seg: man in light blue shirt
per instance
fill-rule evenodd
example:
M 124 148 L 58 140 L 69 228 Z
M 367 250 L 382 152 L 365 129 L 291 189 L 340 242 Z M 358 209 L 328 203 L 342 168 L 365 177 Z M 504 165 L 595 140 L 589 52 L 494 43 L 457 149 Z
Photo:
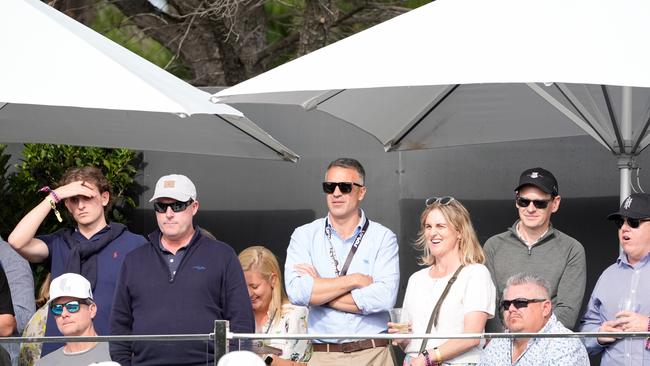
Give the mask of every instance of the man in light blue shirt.
M 590 297 L 587 309 L 582 319 L 580 328 L 581 332 L 644 332 L 650 330 L 650 285 L 648 281 L 650 277 L 650 221 L 650 193 L 634 193 L 624 200 L 619 211 L 608 216 L 608 220 L 613 220 L 618 228 L 619 243 L 623 250 L 616 261 L 602 273 Z M 618 339 L 607 337 L 585 338 L 584 342 L 590 354 L 602 354 L 601 365 L 605 366 L 620 365 L 650 365 L 650 342 L 637 338 Z
M 296 229 L 292 235 L 285 265 L 286 288 L 290 301 L 296 305 L 309 306 L 308 333 L 371 334 L 386 332 L 389 319 L 388 310 L 395 305 L 399 282 L 399 270 L 398 247 L 395 234 L 381 224 L 369 220 L 359 206 L 366 193 L 364 169 L 356 159 L 341 158 L 329 163 L 323 184 L 328 210 L 328 215 Z M 370 365 L 394 365 L 386 340 L 372 340 L 321 339 L 314 342 L 314 353 L 310 361 L 310 366 L 343 365 L 354 359 L 355 366 Z

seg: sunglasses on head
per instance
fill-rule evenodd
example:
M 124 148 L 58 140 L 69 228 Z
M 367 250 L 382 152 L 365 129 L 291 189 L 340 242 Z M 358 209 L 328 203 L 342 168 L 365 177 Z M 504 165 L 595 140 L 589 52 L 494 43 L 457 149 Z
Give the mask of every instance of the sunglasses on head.
M 63 304 L 52 304 L 50 307 L 51 312 L 56 316 L 60 316 L 63 312 L 64 306 L 70 314 L 71 313 L 75 313 L 79 311 L 81 303 L 89 305 L 89 301 L 85 300 L 85 301 L 81 300 L 83 301 L 74 300 Z
M 167 212 L 167 208 L 170 206 L 173 212 L 179 212 L 183 211 L 194 202 L 193 199 L 191 199 L 185 202 L 179 201 L 168 203 L 158 202 L 154 202 L 154 210 L 159 213 L 163 213 Z
M 353 186 L 363 187 L 363 185 L 357 183 L 351 182 L 323 182 L 322 185 L 323 191 L 328 194 L 333 194 L 336 189 L 337 185 L 341 193 L 346 194 L 352 191 Z
M 628 226 L 632 228 L 637 228 L 639 227 L 641 222 L 645 222 L 650 220 L 649 218 L 642 219 L 638 219 L 622 217 L 617 217 L 619 218 L 614 219 L 614 221 L 618 229 L 622 228 L 623 224 L 627 221 Z
M 448 205 L 455 200 L 455 198 L 450 196 L 444 196 L 440 197 L 431 197 L 426 199 L 425 201 L 425 205 L 428 206 L 432 205 L 437 203 L 444 206 L 444 205 Z
M 546 200 L 533 200 L 521 197 L 517 197 L 516 199 L 516 203 L 518 207 L 524 208 L 528 207 L 532 201 L 535 208 L 539 209 L 543 209 L 548 207 L 548 205 L 553 199 L 553 198 Z
M 530 303 L 537 303 L 546 301 L 546 299 L 535 299 L 515 298 L 517 299 L 509 300 L 502 300 L 500 304 L 500 308 L 504 311 L 508 310 L 510 308 L 511 304 L 517 309 L 528 307 L 529 302 Z

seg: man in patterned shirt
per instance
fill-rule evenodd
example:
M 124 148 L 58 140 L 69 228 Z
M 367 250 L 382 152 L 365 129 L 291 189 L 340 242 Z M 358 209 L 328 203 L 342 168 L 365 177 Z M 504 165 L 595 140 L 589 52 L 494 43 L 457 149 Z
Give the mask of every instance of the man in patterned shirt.
M 538 276 L 524 273 L 519 273 L 509 278 L 506 284 L 499 310 L 502 311 L 507 331 L 511 333 L 572 333 L 559 322 L 553 312 L 548 281 Z M 490 366 L 506 365 L 531 366 L 557 365 L 572 366 L 578 366 L 589 365 L 587 353 L 583 344 L 577 338 L 498 338 L 491 341 L 483 351 L 479 365 Z

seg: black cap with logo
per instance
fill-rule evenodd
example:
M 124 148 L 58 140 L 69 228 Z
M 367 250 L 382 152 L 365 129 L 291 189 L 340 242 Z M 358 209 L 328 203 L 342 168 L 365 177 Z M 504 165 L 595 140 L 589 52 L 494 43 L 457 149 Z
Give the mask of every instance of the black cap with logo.
M 650 218 L 650 194 L 644 193 L 633 193 L 624 200 L 620 207 L 619 211 L 608 215 L 607 220 L 616 220 L 617 218 L 624 217 L 636 219 Z
M 523 186 L 530 185 L 534 186 L 545 192 L 550 194 L 553 196 L 557 196 L 559 193 L 558 188 L 558 184 L 556 179 L 551 172 L 539 167 L 525 170 L 521 175 L 518 186 L 515 189 L 515 191 L 519 191 Z

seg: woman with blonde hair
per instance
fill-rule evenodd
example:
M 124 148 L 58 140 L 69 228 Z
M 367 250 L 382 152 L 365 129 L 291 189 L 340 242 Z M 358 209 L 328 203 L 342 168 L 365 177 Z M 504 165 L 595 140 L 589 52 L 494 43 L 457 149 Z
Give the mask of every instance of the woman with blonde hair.
M 418 263 L 428 266 L 413 274 L 409 279 L 403 304 L 403 312 L 407 314 L 411 324 L 410 330 L 414 333 L 442 334 L 483 333 L 487 319 L 494 316 L 495 308 L 495 288 L 488 270 L 483 264 L 485 258 L 472 224 L 467 209 L 457 200 L 452 197 L 431 197 L 425 201 L 426 206 L 420 217 L 420 230 L 414 247 L 421 251 Z M 394 341 L 407 353 L 403 365 L 418 366 L 441 365 L 473 365 L 479 362 L 481 347 L 479 339 L 413 339 Z M 390 333 L 399 333 L 399 328 L 397 323 L 388 323 Z
M 49 295 L 51 278 L 51 273 L 48 273 L 42 283 L 36 301 L 37 311 L 33 314 L 24 330 L 23 329 L 22 337 L 41 337 L 45 335 L 45 332 L 49 309 L 46 303 L 49 299 Z M 29 343 L 21 343 L 18 364 L 20 366 L 31 366 L 40 358 L 42 349 L 42 343 L 31 342 Z
M 279 334 L 307 334 L 307 307 L 295 306 L 290 303 L 283 287 L 282 273 L 276 257 L 271 251 L 262 246 L 251 246 L 242 251 L 238 256 L 243 269 L 256 321 L 256 333 Z M 311 346 L 309 340 L 296 340 L 272 339 L 265 344 L 283 350 L 281 355 L 268 355 L 264 356 L 266 363 L 278 366 L 303 366 L 311 357 Z

